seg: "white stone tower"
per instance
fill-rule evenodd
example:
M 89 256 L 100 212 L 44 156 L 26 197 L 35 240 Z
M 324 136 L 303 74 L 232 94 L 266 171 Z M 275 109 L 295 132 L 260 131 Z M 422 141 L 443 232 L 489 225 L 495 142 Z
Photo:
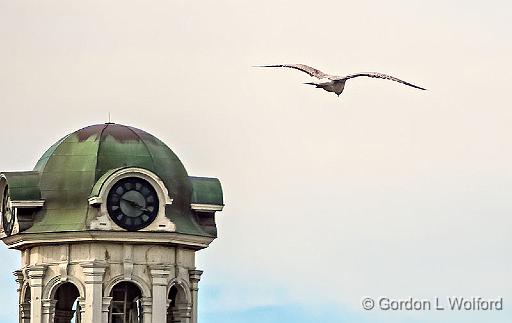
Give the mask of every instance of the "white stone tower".
M 216 237 L 215 212 L 223 209 L 222 191 L 219 180 L 212 178 L 190 177 L 178 158 L 167 146 L 154 136 L 135 128 L 109 123 L 87 127 L 66 136 L 48 149 L 38 162 L 33 171 L 0 173 L 0 203 L 2 239 L 9 248 L 22 251 L 21 268 L 15 272 L 19 286 L 19 319 L 21 323 L 79 322 L 86 323 L 163 323 L 168 322 L 197 323 L 198 285 L 202 272 L 195 267 L 195 252 L 208 246 Z

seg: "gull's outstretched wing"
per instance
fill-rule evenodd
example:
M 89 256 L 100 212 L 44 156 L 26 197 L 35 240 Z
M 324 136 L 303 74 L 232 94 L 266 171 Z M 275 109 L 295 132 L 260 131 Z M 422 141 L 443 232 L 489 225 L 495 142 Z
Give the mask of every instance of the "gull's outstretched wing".
M 320 79 L 324 78 L 328 78 L 330 75 L 326 74 L 323 72 L 312 67 L 302 64 L 284 64 L 280 65 L 271 65 L 255 66 L 258 67 L 283 67 L 295 69 L 306 73 L 313 77 Z
M 347 80 L 353 78 L 364 76 L 365 77 L 377 78 L 390 80 L 404 84 L 418 89 L 425 90 L 427 90 L 426 89 L 408 82 L 404 81 L 392 76 L 380 73 L 374 72 L 366 72 L 364 73 L 358 73 L 352 74 L 339 78 L 339 80 Z

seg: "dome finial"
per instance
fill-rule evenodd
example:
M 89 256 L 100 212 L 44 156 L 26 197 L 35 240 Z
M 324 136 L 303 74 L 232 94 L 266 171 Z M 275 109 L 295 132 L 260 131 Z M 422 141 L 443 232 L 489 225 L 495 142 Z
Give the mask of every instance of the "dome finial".
M 108 125 L 109 124 L 116 124 L 113 122 L 111 122 L 111 113 L 109 110 L 108 115 L 108 122 L 104 123 Z

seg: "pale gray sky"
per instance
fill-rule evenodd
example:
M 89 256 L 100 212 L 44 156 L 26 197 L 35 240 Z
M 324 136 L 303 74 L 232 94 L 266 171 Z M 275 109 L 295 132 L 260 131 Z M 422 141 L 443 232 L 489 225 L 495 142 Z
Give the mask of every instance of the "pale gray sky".
M 213 303 L 237 309 L 263 305 L 329 303 L 363 314 L 359 304 L 362 296 L 465 296 L 504 297 L 508 305 L 512 302 L 512 216 L 512 111 L 509 102 L 512 48 L 512 5 L 507 1 L 286 1 L 86 1 L 0 1 L 0 120 L 1 170 L 30 170 L 44 150 L 65 134 L 87 125 L 105 122 L 110 111 L 113 121 L 141 128 L 161 138 L 176 152 L 191 175 L 220 177 L 225 192 L 226 208 L 218 217 L 220 238 L 199 256 L 207 285 L 220 289 Z M 252 65 L 302 62 L 334 74 L 373 71 L 387 73 L 429 89 L 422 92 L 390 81 L 361 78 L 349 81 L 341 97 L 300 84 L 311 80 L 306 74 L 291 70 L 255 69 Z M 485 318 L 486 322 L 507 322 L 511 312 Z M 15 262 L 1 269 L 2 281 L 17 267 Z M 0 253 L 8 259 L 18 259 L 17 253 L 3 249 Z M 15 288 L 0 297 L 15 302 Z M 432 322 L 429 313 L 406 314 Z M 460 313 L 449 321 L 466 320 L 471 316 Z

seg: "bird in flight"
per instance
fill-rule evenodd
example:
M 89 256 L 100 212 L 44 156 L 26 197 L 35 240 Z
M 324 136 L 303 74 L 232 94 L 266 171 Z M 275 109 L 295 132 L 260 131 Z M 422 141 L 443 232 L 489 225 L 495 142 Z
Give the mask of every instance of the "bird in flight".
M 375 72 L 367 72 L 351 74 L 343 76 L 330 75 L 312 67 L 302 64 L 283 64 L 279 65 L 269 65 L 255 66 L 258 67 L 266 67 L 270 68 L 283 67 L 295 69 L 306 73 L 319 80 L 315 82 L 308 82 L 303 84 L 313 85 L 326 91 L 333 92 L 339 96 L 343 91 L 347 80 L 361 76 L 375 78 L 385 79 L 397 82 L 422 90 L 426 90 L 426 89 L 405 81 L 404 81 L 392 76 Z

